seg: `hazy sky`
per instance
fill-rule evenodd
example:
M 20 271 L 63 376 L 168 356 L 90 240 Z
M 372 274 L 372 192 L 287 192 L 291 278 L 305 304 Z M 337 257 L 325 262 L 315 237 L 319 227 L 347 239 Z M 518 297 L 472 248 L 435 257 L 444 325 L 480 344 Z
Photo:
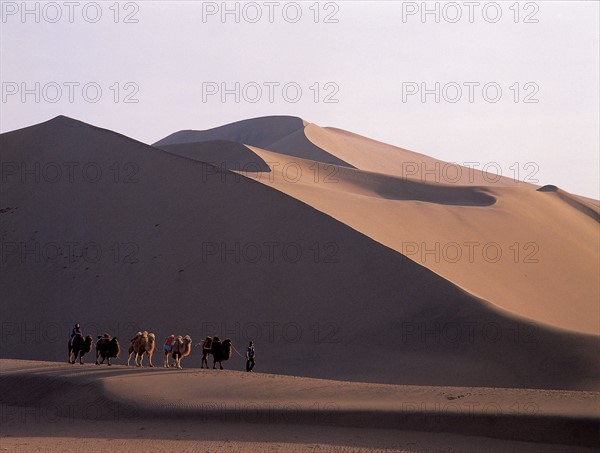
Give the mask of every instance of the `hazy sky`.
M 27 14 L 23 15 L 23 2 L 3 1 L 0 38 L 2 95 L 0 129 L 4 132 L 41 122 L 61 114 L 101 126 L 150 144 L 180 129 L 204 129 L 250 117 L 278 114 L 298 116 L 322 126 L 335 126 L 452 162 L 477 162 L 492 170 L 498 162 L 503 175 L 548 184 L 555 184 L 571 192 L 599 198 L 599 2 L 475 2 L 428 2 L 425 16 L 422 2 L 219 2 L 26 2 Z

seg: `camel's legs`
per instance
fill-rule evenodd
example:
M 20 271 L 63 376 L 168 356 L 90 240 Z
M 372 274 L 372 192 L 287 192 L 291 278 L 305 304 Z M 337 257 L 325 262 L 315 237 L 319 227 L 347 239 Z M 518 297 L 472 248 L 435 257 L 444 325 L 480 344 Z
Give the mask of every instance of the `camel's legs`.
M 148 352 L 147 354 L 148 356 L 149 362 L 149 366 L 152 367 L 153 367 L 152 360 L 152 354 Z
M 133 350 L 132 352 L 130 352 L 128 357 L 127 366 L 130 366 L 130 360 L 133 354 L 134 354 Z
M 143 367 L 143 363 L 144 353 L 140 353 L 142 354 L 139 354 L 139 366 L 142 367 Z

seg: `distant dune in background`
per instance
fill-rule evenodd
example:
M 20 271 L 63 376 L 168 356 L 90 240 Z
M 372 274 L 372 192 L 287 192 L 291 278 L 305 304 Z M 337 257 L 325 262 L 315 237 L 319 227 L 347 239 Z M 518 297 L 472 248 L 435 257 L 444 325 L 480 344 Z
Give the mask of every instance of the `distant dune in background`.
M 203 131 L 185 130 L 173 133 L 152 145 L 163 149 L 166 145 L 185 144 L 218 140 L 223 140 L 257 147 L 282 153 L 291 156 L 348 167 L 352 166 L 315 144 L 307 138 L 304 131 L 306 122 L 299 118 L 288 116 L 270 116 L 244 120 Z
M 3 358 L 65 360 L 68 326 L 77 321 L 95 334 L 108 329 L 126 342 L 139 328 L 156 332 L 160 341 L 171 333 L 190 334 L 195 343 L 209 333 L 231 338 L 242 353 L 250 336 L 258 342 L 260 371 L 314 377 L 400 384 L 599 390 L 598 336 L 600 329 L 598 203 L 555 188 L 542 188 L 505 178 L 492 183 L 481 172 L 465 169 L 457 180 L 432 181 L 426 170 L 443 162 L 337 129 L 323 128 L 294 117 L 268 117 L 242 121 L 206 131 L 178 131 L 151 146 L 63 116 L 48 122 L 0 135 L 2 163 L 51 169 L 52 163 L 80 168 L 91 162 L 105 172 L 94 182 L 77 177 L 33 182 L 19 173 L 3 175 L 0 215 L 0 236 L 3 242 L 2 283 Z M 102 256 L 93 260 L 82 249 L 65 256 L 66 243 L 100 245 Z M 62 256 L 36 260 L 35 245 L 60 244 Z M 494 243 L 503 256 L 481 255 L 483 246 Z M 454 260 L 457 247 L 464 254 L 478 243 L 474 257 Z M 183 365 L 199 366 L 200 354 L 195 349 Z M 237 357 L 225 365 L 240 368 Z M 62 336 L 49 334 L 58 327 Z

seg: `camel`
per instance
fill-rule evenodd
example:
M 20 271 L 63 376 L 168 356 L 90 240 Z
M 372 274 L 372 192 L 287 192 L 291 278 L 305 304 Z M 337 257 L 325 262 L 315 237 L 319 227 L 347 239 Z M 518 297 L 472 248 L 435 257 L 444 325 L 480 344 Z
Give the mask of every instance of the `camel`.
M 85 337 L 79 335 L 75 335 L 68 343 L 69 363 L 74 364 L 79 354 L 79 363 L 83 365 L 83 356 L 86 354 L 91 352 L 93 344 L 93 338 L 89 335 Z
M 222 342 L 219 337 L 215 336 L 216 337 L 207 337 L 203 343 L 203 353 L 201 369 L 203 368 L 205 363 L 208 370 L 208 362 L 208 357 L 211 353 L 213 356 L 213 368 L 214 370 L 218 361 L 221 370 L 223 369 L 222 362 L 227 360 L 231 357 L 233 348 L 231 340 L 227 339 Z
M 120 346 L 117 337 L 112 337 L 107 334 L 102 335 L 104 336 L 98 336 L 98 340 L 96 344 L 96 365 L 103 364 L 105 359 L 108 359 L 108 365 L 111 366 L 110 359 L 113 358 L 118 358 L 120 353 Z M 102 360 L 99 363 L 99 357 L 102 356 Z
M 149 366 L 153 368 L 152 357 L 155 347 L 155 334 L 145 331 L 143 332 L 138 332 L 134 338 L 130 342 L 128 353 L 128 359 L 127 366 L 129 366 L 131 358 L 135 352 L 134 364 L 138 367 L 143 367 L 144 352 L 148 356 L 149 362 Z M 137 362 L 139 357 L 139 363 Z
M 170 351 L 164 350 L 164 359 L 163 363 L 165 368 L 169 368 L 169 355 L 171 355 L 175 361 L 172 366 L 181 369 L 181 358 L 188 356 L 191 352 L 192 344 L 192 340 L 190 336 L 186 335 L 185 337 L 179 336 L 177 337 L 172 345 L 172 350 Z

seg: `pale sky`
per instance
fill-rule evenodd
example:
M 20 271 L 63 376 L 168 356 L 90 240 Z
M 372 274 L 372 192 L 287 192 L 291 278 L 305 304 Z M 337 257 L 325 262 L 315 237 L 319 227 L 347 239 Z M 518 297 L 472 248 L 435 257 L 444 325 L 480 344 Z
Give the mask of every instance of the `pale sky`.
M 180 129 L 205 129 L 251 117 L 277 114 L 298 116 L 322 126 L 337 127 L 452 162 L 498 163 L 504 176 L 514 177 L 518 168 L 519 178 L 542 184 L 554 184 L 573 193 L 599 198 L 599 184 L 599 2 L 510 2 L 428 2 L 425 7 L 433 12 L 422 17 L 422 2 L 228 2 L 226 7 L 234 12 L 222 17 L 223 2 L 173 2 L 159 1 L 125 2 L 26 2 L 31 12 L 23 16 L 23 2 L 2 1 L 0 75 L 2 83 L 0 130 L 4 132 L 38 123 L 62 114 L 150 143 Z M 231 90 L 223 102 L 219 94 L 222 88 Z M 123 102 L 126 96 L 138 103 Z M 422 89 L 429 90 L 422 102 Z

